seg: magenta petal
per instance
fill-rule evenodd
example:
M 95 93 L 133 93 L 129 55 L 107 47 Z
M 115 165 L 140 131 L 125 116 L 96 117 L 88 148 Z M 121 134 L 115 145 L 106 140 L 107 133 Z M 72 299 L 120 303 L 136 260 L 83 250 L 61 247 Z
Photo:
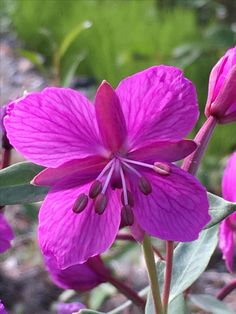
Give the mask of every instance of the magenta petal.
M 156 161 L 162 161 L 171 162 L 180 160 L 184 158 L 193 152 L 197 148 L 197 144 L 191 140 L 181 140 L 177 142 L 153 142 L 152 144 L 142 147 L 141 148 L 131 152 L 128 154 L 128 158 L 136 160 L 148 162 L 152 163 Z
M 98 156 L 92 156 L 82 159 L 78 159 L 70 161 L 56 168 L 48 168 L 44 170 L 34 177 L 31 183 L 36 185 L 51 186 L 57 183 L 59 180 L 71 177 L 73 178 L 77 178 L 77 184 L 79 185 L 84 184 L 96 178 L 101 171 L 105 167 L 107 160 L 102 157 Z
M 216 100 L 212 103 L 211 108 L 211 115 L 215 115 L 215 116 L 220 118 L 224 116 L 224 114 L 229 114 L 233 112 L 233 106 L 235 111 L 236 96 L 236 65 L 234 65 L 229 73 L 222 86 L 220 91 L 216 98 Z
M 38 164 L 49 167 L 56 167 L 70 160 L 78 158 L 83 158 L 92 155 L 102 153 L 102 145 L 98 135 L 98 129 L 95 114 L 94 106 L 83 95 L 76 91 L 66 88 L 52 88 L 45 88 L 42 92 L 34 92 L 13 102 L 8 106 L 7 115 L 4 120 L 8 138 L 13 146 L 28 159 Z
M 182 241 L 182 242 L 195 240 L 198 236 L 200 231 L 210 219 L 208 212 L 209 205 L 205 188 L 200 184 L 198 180 L 188 173 L 173 165 L 169 164 L 171 171 L 170 175 L 164 176 L 157 174 L 153 171 L 142 171 L 142 174 L 148 179 L 152 186 L 152 193 L 146 196 L 141 193 L 136 182 L 135 178 L 131 178 L 131 189 L 135 196 L 134 213 L 136 218 L 141 227 L 149 234 L 165 240 Z
M 13 232 L 10 226 L 4 217 L 2 213 L 0 213 L 0 253 L 2 253 L 4 252 L 11 247 L 11 240 L 13 240 L 14 236 Z
M 71 303 L 59 303 L 57 306 L 57 314 L 72 314 L 76 312 L 76 313 L 80 311 L 80 310 L 85 308 L 85 307 L 82 303 L 78 302 L 73 302 Z
M 183 76 L 182 71 L 175 67 L 161 65 L 155 66 L 131 76 L 123 80 L 116 89 L 117 94 L 119 98 L 126 121 L 128 132 L 128 143 L 132 149 L 149 144 L 153 142 L 166 140 L 171 141 L 180 140 L 188 134 L 195 124 L 199 114 L 195 89 L 193 84 Z
M 222 251 L 226 264 L 227 269 L 232 272 L 233 270 L 234 243 L 235 232 L 236 220 L 236 213 L 234 213 L 228 217 L 221 223 L 220 228 L 220 237 L 219 246 Z M 227 165 L 225 169 L 223 178 L 222 183 L 222 191 L 223 197 L 227 200 L 232 202 L 236 202 L 236 187 L 235 189 L 236 183 L 236 152 L 234 152 L 228 160 Z
M 227 165 L 225 169 L 223 178 L 222 183 L 222 191 L 223 197 L 227 200 L 232 202 L 236 202 L 236 157 L 236 152 L 234 152 L 228 160 Z
M 55 257 L 51 256 L 49 257 L 45 257 L 45 262 L 47 269 L 50 273 L 52 279 L 55 284 L 64 289 L 72 289 L 80 291 L 86 291 L 92 289 L 98 285 L 104 282 L 103 278 L 98 275 L 91 269 L 87 263 L 74 265 L 62 270 L 58 267 Z M 95 257 L 91 259 L 95 262 L 101 263 L 100 257 Z
M 0 299 L 0 314 L 8 314 L 3 304 L 2 303 Z
M 231 221 L 233 215 L 234 215 L 234 218 L 235 222 L 233 223 L 236 223 L 236 215 L 234 212 L 234 214 L 227 218 L 221 223 L 220 228 L 220 237 L 219 246 L 222 251 L 223 255 L 223 258 L 225 261 L 228 271 L 232 272 L 233 271 L 233 267 L 234 247 L 234 235 L 233 224 Z
M 141 228 L 136 219 L 133 224 L 133 225 L 130 226 L 130 231 L 134 239 L 138 242 L 142 242 L 144 238 L 145 234 L 144 230 Z
M 115 92 L 111 86 L 104 80 L 97 91 L 95 99 L 95 106 L 97 121 L 101 136 L 103 140 L 104 145 L 113 152 L 118 151 L 124 143 L 126 136 L 126 127 L 125 120 L 120 104 L 119 100 Z
M 93 201 L 90 199 L 86 208 L 81 214 L 75 214 L 72 209 L 76 199 L 82 193 L 88 193 L 90 183 L 81 187 L 74 187 L 66 190 L 59 182 L 51 190 L 47 196 L 40 210 L 39 217 L 39 242 L 44 255 L 54 255 L 57 261 L 58 267 L 63 269 L 79 263 L 84 263 L 87 259 L 103 252 L 110 247 L 115 239 L 120 223 L 120 206 L 118 196 L 116 192 L 109 192 L 108 197 L 108 204 L 103 214 L 99 215 L 95 213 Z

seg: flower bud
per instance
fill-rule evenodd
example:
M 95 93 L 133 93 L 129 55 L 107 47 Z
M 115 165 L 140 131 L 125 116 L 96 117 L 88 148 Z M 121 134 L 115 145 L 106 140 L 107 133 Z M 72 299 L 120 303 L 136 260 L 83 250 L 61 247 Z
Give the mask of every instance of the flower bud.
M 209 83 L 208 97 L 206 106 L 205 113 L 207 117 L 212 116 L 216 117 L 220 123 L 228 123 L 236 120 L 236 47 L 229 49 L 226 53 L 218 62 L 213 68 L 210 74 Z

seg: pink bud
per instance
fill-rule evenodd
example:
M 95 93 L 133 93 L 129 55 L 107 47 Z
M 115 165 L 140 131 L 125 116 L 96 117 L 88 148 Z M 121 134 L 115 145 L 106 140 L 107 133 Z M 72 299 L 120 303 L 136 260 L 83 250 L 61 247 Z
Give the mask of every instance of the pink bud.
M 210 75 L 209 82 L 209 86 L 208 97 L 206 106 L 205 113 L 207 117 L 212 116 L 216 117 L 220 123 L 228 123 L 236 120 L 236 47 L 229 49 L 226 53 L 218 62 L 213 68 Z

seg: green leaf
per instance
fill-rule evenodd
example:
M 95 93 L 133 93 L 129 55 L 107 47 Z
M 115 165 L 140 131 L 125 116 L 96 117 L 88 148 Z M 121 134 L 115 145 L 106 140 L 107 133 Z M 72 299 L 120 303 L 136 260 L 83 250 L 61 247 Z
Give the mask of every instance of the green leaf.
M 80 33 L 84 30 L 90 28 L 92 25 L 93 24 L 89 21 L 83 21 L 85 22 L 81 23 L 76 27 L 71 30 L 64 38 L 59 48 L 58 54 L 60 59 L 62 58 L 68 49 L 69 47 Z
M 43 167 L 30 162 L 20 162 L 15 164 L 1 170 L 0 171 L 0 187 L 6 187 L 18 185 L 26 183 L 29 183 L 34 177 L 35 176 L 45 168 Z
M 29 183 L 33 178 L 37 174 L 45 168 L 37 165 L 30 162 L 21 162 L 0 170 L 0 205 L 4 205 L 25 204 L 35 202 L 42 201 L 46 195 L 49 189 L 48 187 L 41 187 L 32 185 Z
M 171 286 L 170 295 L 170 301 L 176 297 L 183 292 L 194 283 L 197 278 L 201 275 L 206 268 L 212 255 L 213 254 L 218 242 L 218 225 L 211 228 L 203 231 L 202 231 L 198 239 L 194 241 L 179 244 L 174 251 L 173 270 L 172 282 Z
M 208 198 L 210 205 L 210 209 L 211 221 L 206 225 L 204 229 L 207 229 L 217 224 L 231 214 L 236 211 L 236 203 L 234 203 L 227 201 L 220 197 L 210 193 L 208 193 Z
M 115 293 L 116 289 L 112 285 L 108 283 L 105 283 L 94 289 L 90 292 L 90 307 L 94 309 L 97 309 L 101 306 L 105 299 Z
M 212 255 L 215 249 L 218 242 L 218 226 L 215 226 L 201 232 L 199 238 L 196 240 L 191 242 L 181 243 L 178 244 L 174 251 L 173 265 L 171 285 L 169 301 L 170 308 L 175 306 L 171 305 L 174 300 L 180 296 L 184 291 L 192 285 L 195 281 L 203 272 L 207 266 Z M 157 264 L 157 270 L 159 286 L 161 291 L 163 290 L 163 286 L 165 269 L 165 263 L 158 261 Z M 145 313 L 147 314 L 151 314 L 155 313 L 154 310 L 152 298 L 151 293 L 149 293 L 146 306 Z M 180 302 L 179 306 L 181 306 L 180 300 L 175 302 Z
M 210 312 L 214 314 L 234 314 L 235 312 L 228 308 L 226 304 L 221 301 L 210 295 L 197 294 L 195 295 L 189 295 L 189 297 L 192 303 L 193 303 L 200 308 L 208 312 Z
M 44 62 L 44 58 L 38 53 L 33 51 L 22 49 L 18 49 L 18 51 L 21 55 L 22 56 L 27 59 L 36 67 L 43 73 L 45 74 L 46 72 L 46 70 L 44 66 L 43 67 Z
M 177 314 L 175 313 L 181 314 L 185 314 L 187 313 L 186 302 L 185 302 L 183 294 L 180 294 L 173 300 L 169 303 L 168 308 L 168 314 Z
M 85 54 L 82 53 L 78 55 L 69 67 L 64 76 L 62 80 L 61 85 L 65 87 L 69 87 L 70 86 L 75 75 L 75 73 L 79 65 L 85 58 Z
M 6 187 L 0 188 L 0 205 L 6 205 L 25 204 L 32 203 L 42 201 L 45 197 L 49 190 L 49 188 L 47 187 L 42 187 L 36 186 L 29 184 L 23 184 L 21 185 L 12 186 L 10 187 Z

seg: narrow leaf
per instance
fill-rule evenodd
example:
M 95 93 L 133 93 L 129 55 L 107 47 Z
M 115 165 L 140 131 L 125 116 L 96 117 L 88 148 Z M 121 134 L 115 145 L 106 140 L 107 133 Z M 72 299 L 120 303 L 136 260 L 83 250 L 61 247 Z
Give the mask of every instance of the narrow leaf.
M 35 176 L 45 168 L 43 167 L 30 162 L 19 162 L 1 170 L 0 171 L 0 187 L 8 187 L 22 184 L 27 183 L 29 183 L 33 178 Z
M 84 60 L 85 56 L 85 54 L 82 54 L 82 53 L 78 55 L 69 67 L 65 74 L 63 79 L 62 80 L 61 85 L 65 87 L 69 87 L 70 86 L 75 75 L 75 73 L 80 63 Z
M 34 186 L 30 184 L 20 184 L 22 185 L 18 185 L 7 187 L 1 187 L 0 190 L 0 204 L 1 206 L 5 205 L 24 204 L 25 204 L 42 201 L 45 197 L 49 190 L 49 188 L 48 187 L 44 187 Z
M 210 205 L 210 210 L 209 212 L 211 216 L 211 221 L 206 225 L 204 229 L 207 229 L 217 224 L 231 214 L 236 211 L 236 203 L 234 203 L 227 201 L 220 197 L 210 193 L 208 193 L 208 198 Z
M 175 313 L 182 314 L 186 314 L 187 312 L 186 303 L 183 294 L 180 294 L 173 300 L 169 303 L 168 308 L 168 314 L 177 314 Z
M 206 268 L 218 242 L 218 226 L 215 226 L 201 232 L 199 238 L 195 241 L 183 243 L 179 243 L 174 251 L 173 266 L 171 285 L 169 301 L 169 305 L 174 306 L 172 303 L 177 298 L 188 288 L 192 285 L 195 281 L 203 272 Z M 156 267 L 157 267 L 158 281 L 162 293 L 163 287 L 165 268 L 165 263 L 161 261 L 158 261 Z M 147 314 L 155 314 L 151 293 L 149 292 L 145 312 Z M 181 302 L 179 299 L 179 306 L 181 306 Z
M 59 57 L 62 58 L 68 49 L 69 47 L 80 33 L 84 30 L 90 28 L 92 25 L 93 24 L 89 21 L 84 21 L 84 22 L 79 24 L 78 26 L 74 28 L 66 35 L 59 48 L 58 54 L 59 52 Z
M 226 304 L 221 301 L 210 295 L 197 294 L 195 295 L 189 295 L 189 297 L 192 303 L 193 303 L 200 308 L 208 312 L 210 312 L 214 314 L 234 314 L 235 312 L 228 308 Z
M 183 292 L 194 283 L 197 278 L 201 275 L 206 268 L 212 255 L 213 254 L 218 242 L 218 225 L 211 228 L 203 231 L 202 231 L 198 239 L 192 242 L 180 243 L 176 248 L 174 252 L 173 269 L 172 283 L 171 287 L 170 296 L 170 301 L 176 297 Z

